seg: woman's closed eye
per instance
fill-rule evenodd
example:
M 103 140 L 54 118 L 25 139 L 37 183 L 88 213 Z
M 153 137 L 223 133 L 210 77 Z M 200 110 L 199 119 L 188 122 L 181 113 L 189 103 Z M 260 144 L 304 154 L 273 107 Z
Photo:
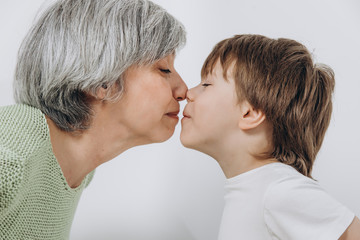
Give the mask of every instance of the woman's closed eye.
M 171 73 L 170 69 L 160 69 L 160 71 L 167 74 Z

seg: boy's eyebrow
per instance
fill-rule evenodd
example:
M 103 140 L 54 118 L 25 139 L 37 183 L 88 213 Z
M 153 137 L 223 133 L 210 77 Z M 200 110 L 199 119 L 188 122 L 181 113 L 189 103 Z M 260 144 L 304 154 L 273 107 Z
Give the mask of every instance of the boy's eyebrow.
M 200 83 L 206 82 L 208 80 L 205 78 L 201 78 Z
M 211 73 L 209 73 L 203 76 L 201 76 L 201 82 L 206 81 L 210 80 L 208 79 L 212 79 L 212 77 L 210 77 L 214 74 Z

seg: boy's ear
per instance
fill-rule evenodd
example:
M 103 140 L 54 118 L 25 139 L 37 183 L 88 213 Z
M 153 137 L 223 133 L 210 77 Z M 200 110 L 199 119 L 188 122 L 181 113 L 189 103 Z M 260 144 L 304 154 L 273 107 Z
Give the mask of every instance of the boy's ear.
M 252 105 L 248 102 L 247 101 L 243 101 L 240 105 L 240 110 L 241 114 L 238 125 L 240 129 L 244 130 L 248 130 L 253 129 L 260 125 L 266 118 L 264 113 L 262 111 L 254 109 Z

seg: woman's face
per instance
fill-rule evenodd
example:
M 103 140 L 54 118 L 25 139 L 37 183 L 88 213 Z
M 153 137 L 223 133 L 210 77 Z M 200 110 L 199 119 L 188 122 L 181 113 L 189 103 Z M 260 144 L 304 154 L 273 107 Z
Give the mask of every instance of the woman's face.
M 118 127 L 126 128 L 126 132 L 132 137 L 138 140 L 140 144 L 159 142 L 164 141 L 171 137 L 178 122 L 179 105 L 179 101 L 184 100 L 187 92 L 187 87 L 181 77 L 176 71 L 174 67 L 174 61 L 175 55 L 172 54 L 158 61 L 151 65 L 145 66 L 132 66 L 125 72 L 124 79 L 124 91 L 122 97 L 112 105 L 112 119 L 115 129 Z

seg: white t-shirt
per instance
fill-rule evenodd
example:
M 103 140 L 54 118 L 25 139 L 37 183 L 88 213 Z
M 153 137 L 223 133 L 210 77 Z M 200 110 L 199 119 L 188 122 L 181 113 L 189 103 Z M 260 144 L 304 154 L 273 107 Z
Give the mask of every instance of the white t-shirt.
M 280 163 L 271 163 L 226 180 L 226 184 L 225 205 L 219 235 L 219 240 L 267 240 L 271 239 L 292 240 L 334 240 L 339 238 L 351 223 L 356 216 L 344 206 L 335 200 L 322 189 L 317 182 L 297 172 L 293 167 Z

